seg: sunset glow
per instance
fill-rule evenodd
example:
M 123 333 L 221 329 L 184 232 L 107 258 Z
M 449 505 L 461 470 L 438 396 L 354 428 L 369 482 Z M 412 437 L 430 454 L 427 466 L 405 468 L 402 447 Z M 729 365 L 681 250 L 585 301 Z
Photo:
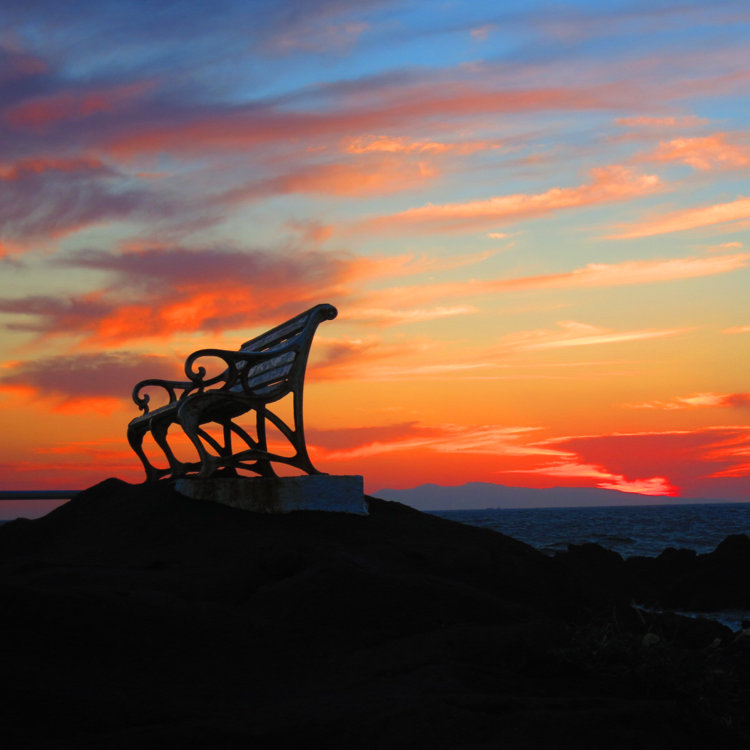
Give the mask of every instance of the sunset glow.
M 327 473 L 364 474 L 366 490 L 481 481 L 529 487 L 597 487 L 670 497 L 750 500 L 750 132 L 748 128 L 750 8 L 742 2 L 453 2 L 307 2 L 73 3 L 9 1 L 0 8 L 0 191 L 2 490 L 85 487 L 109 476 L 141 482 L 143 469 L 125 441 L 125 426 L 138 412 L 129 394 L 142 377 L 181 377 L 185 356 L 199 347 L 231 347 L 321 301 L 337 306 L 339 317 L 321 326 L 314 344 L 305 394 L 306 423 L 312 461 Z

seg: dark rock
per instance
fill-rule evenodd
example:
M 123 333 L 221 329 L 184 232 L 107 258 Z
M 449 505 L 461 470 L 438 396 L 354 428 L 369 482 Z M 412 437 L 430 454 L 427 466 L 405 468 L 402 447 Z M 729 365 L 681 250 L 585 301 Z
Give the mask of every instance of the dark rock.
M 750 577 L 750 539 L 745 535 L 733 535 L 724 540 L 713 552 L 699 556 L 692 550 L 668 548 L 656 558 L 633 557 L 626 561 L 626 581 L 635 599 L 648 605 L 704 612 L 715 612 L 725 609 L 750 608 L 750 587 L 741 584 Z
M 369 498 L 370 517 L 318 512 L 265 516 L 184 498 L 165 485 L 135 486 L 108 479 L 40 520 L 0 526 L 0 595 L 6 646 L 1 693 L 4 747 L 148 748 L 321 747 L 330 748 L 583 747 L 631 748 L 648 740 L 651 747 L 746 747 L 748 675 L 738 666 L 744 646 L 723 634 L 715 648 L 705 627 L 638 613 L 620 603 L 629 591 L 622 559 L 598 548 L 570 549 L 567 559 L 553 560 L 508 537 L 423 514 L 401 505 Z M 643 635 L 658 633 L 658 644 L 644 649 Z

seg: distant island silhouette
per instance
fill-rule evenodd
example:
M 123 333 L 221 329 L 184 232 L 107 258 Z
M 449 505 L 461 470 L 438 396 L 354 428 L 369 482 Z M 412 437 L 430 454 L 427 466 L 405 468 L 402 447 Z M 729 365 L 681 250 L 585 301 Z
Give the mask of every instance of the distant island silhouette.
M 406 489 L 381 489 L 374 493 L 384 499 L 399 501 L 420 510 L 450 510 L 496 508 L 588 507 L 637 504 L 644 505 L 669 504 L 718 503 L 732 502 L 731 500 L 687 498 L 648 495 L 591 487 L 557 487 L 541 489 L 482 482 L 471 482 L 460 485 L 448 486 L 429 483 Z

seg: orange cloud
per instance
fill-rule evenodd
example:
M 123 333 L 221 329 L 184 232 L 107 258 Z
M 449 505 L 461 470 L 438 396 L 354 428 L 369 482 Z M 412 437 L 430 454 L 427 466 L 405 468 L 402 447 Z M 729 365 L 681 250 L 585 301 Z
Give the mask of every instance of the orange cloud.
M 540 194 L 515 194 L 468 202 L 437 205 L 429 204 L 390 215 L 378 217 L 365 222 L 367 228 L 421 231 L 471 230 L 484 228 L 499 223 L 515 222 L 521 219 L 537 217 L 560 210 L 627 199 L 654 192 L 661 187 L 661 182 L 656 175 L 638 174 L 623 166 L 615 165 L 591 170 L 592 183 L 572 188 L 554 188 Z
M 536 455 L 549 455 L 553 452 L 543 447 L 529 447 L 523 444 L 522 438 L 538 429 L 533 427 L 509 427 L 490 425 L 462 425 L 446 424 L 427 426 L 414 422 L 375 428 L 360 428 L 325 431 L 311 431 L 310 435 L 316 455 L 326 460 L 337 461 L 347 461 L 375 455 L 419 449 L 440 453 L 482 454 L 523 456 Z
M 580 484 L 587 478 L 595 486 L 654 495 L 665 494 L 696 498 L 733 497 L 739 499 L 750 499 L 750 485 L 746 482 L 750 474 L 750 429 L 746 426 L 728 426 L 693 430 L 574 436 L 548 439 L 531 445 L 559 452 L 559 458 L 520 470 L 507 470 L 501 473 L 511 479 L 521 472 L 530 479 L 548 476 L 569 479 L 572 484 Z
M 538 440 L 539 428 L 480 425 L 425 424 L 417 422 L 406 422 L 395 425 L 335 430 L 311 430 L 308 439 L 317 460 L 328 468 L 347 472 L 352 461 L 378 486 L 409 486 L 430 481 L 449 484 L 481 480 L 517 484 L 522 475 L 524 487 L 591 486 L 656 496 L 750 499 L 750 430 L 747 426 L 709 428 L 693 431 L 655 432 L 569 436 Z
M 659 143 L 659 147 L 642 158 L 649 161 L 658 162 L 681 162 L 703 171 L 721 168 L 738 168 L 750 166 L 750 146 L 735 144 L 727 142 L 728 133 L 717 133 L 709 136 L 686 138 L 680 138 Z
M 573 460 L 565 460 L 532 469 L 522 469 L 505 472 L 509 474 L 516 473 L 520 474 L 529 473 L 538 476 L 546 476 L 580 481 L 584 480 L 599 488 L 653 496 L 678 496 L 678 489 L 670 484 L 667 478 L 660 476 L 642 478 L 628 479 L 624 475 L 612 473 L 602 466 L 577 462 L 572 454 Z
M 397 137 L 368 135 L 354 138 L 348 138 L 343 141 L 341 149 L 348 153 L 357 154 L 376 152 L 399 153 L 411 154 L 416 153 L 430 153 L 437 154 L 452 152 L 462 155 L 467 155 L 484 150 L 501 148 L 499 144 L 482 140 L 451 143 L 413 140 L 406 137 Z
M 727 242 L 721 243 L 717 245 L 710 245 L 705 248 L 709 251 L 714 252 L 721 252 L 732 249 L 741 249 L 744 247 L 743 242 L 733 241 L 731 242 Z
M 495 251 L 482 251 L 475 253 L 466 253 L 454 256 L 442 257 L 431 256 L 425 253 L 418 256 L 411 254 L 404 254 L 396 256 L 386 256 L 382 255 L 352 258 L 348 266 L 347 273 L 347 279 L 373 280 L 379 278 L 399 277 L 450 270 L 482 263 L 495 255 Z
M 689 116 L 674 116 L 660 117 L 638 116 L 615 119 L 617 124 L 624 127 L 645 128 L 662 128 L 685 127 L 692 127 L 706 124 L 708 120 L 693 115 Z
M 746 219 L 750 219 L 750 198 L 741 197 L 734 201 L 700 208 L 680 210 L 648 220 L 641 221 L 625 231 L 609 236 L 608 239 L 626 239 L 653 236 L 692 229 Z
M 750 261 L 750 253 L 720 256 L 675 258 L 664 260 L 627 261 L 617 264 L 592 264 L 564 273 L 532 277 L 519 277 L 514 279 L 491 282 L 498 288 L 521 289 L 600 287 L 653 283 L 700 277 L 730 272 L 746 267 Z
M 3 364 L 2 369 L 7 371 L 0 376 L 0 391 L 9 392 L 24 401 L 45 401 L 54 412 L 75 414 L 90 411 L 108 414 L 120 407 L 123 399 L 129 400 L 133 385 L 140 380 L 144 371 L 152 377 L 174 378 L 180 375 L 179 363 L 163 356 L 138 354 L 133 352 L 96 353 L 50 357 L 43 361 L 9 362 Z
M 444 143 L 424 141 L 415 141 L 405 137 L 396 137 L 369 135 L 345 139 L 342 144 L 342 150 L 348 153 L 358 154 L 374 152 L 401 153 L 444 152 L 451 147 Z
M 392 287 L 361 295 L 350 315 L 357 318 L 360 310 L 375 309 L 402 309 L 404 299 L 408 299 L 411 305 L 425 306 L 437 300 L 444 304 L 451 298 L 459 297 L 465 299 L 478 295 L 527 290 L 590 288 L 657 283 L 700 277 L 730 272 L 747 267 L 750 262 L 750 254 L 736 254 L 725 256 L 702 256 L 662 260 L 628 261 L 617 264 L 591 264 L 572 271 L 557 274 L 480 280 L 476 279 L 463 282 Z
M 512 349 L 526 351 L 631 342 L 656 338 L 678 335 L 690 329 L 637 330 L 620 332 L 612 331 L 598 327 L 573 321 L 564 321 L 559 323 L 557 330 L 544 329 L 514 333 L 503 337 L 501 344 Z
M 750 408 L 750 393 L 719 394 L 711 392 L 706 392 L 683 397 L 677 397 L 668 401 L 661 401 L 657 400 L 638 404 L 627 405 L 631 408 L 642 409 L 671 410 L 680 410 L 692 408 Z
M 433 179 L 438 175 L 437 170 L 425 161 L 415 161 L 392 157 L 370 157 L 356 164 L 338 163 L 313 166 L 231 190 L 220 198 L 220 202 L 232 202 L 265 197 L 271 194 L 316 193 L 343 196 L 367 196 L 385 194 L 413 188 Z
M 476 307 L 468 305 L 455 305 L 453 306 L 439 306 L 428 308 L 366 308 L 362 307 L 356 308 L 351 313 L 357 320 L 364 321 L 368 320 L 390 325 L 418 322 L 459 315 L 472 314 L 478 311 Z

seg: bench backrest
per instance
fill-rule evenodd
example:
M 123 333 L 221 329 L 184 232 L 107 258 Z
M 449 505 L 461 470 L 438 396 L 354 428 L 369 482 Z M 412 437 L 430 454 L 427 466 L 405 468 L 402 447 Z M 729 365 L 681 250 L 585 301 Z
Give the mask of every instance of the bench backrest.
M 266 352 L 270 354 L 275 350 L 279 350 L 279 354 L 249 368 L 244 373 L 244 380 L 253 396 L 266 400 L 272 400 L 296 389 L 303 381 L 307 360 L 315 330 L 322 321 L 335 318 L 337 314 L 336 308 L 328 304 L 320 304 L 302 313 L 274 328 L 244 343 L 240 348 L 240 352 Z M 234 391 L 244 391 L 243 383 L 237 383 L 230 388 Z

